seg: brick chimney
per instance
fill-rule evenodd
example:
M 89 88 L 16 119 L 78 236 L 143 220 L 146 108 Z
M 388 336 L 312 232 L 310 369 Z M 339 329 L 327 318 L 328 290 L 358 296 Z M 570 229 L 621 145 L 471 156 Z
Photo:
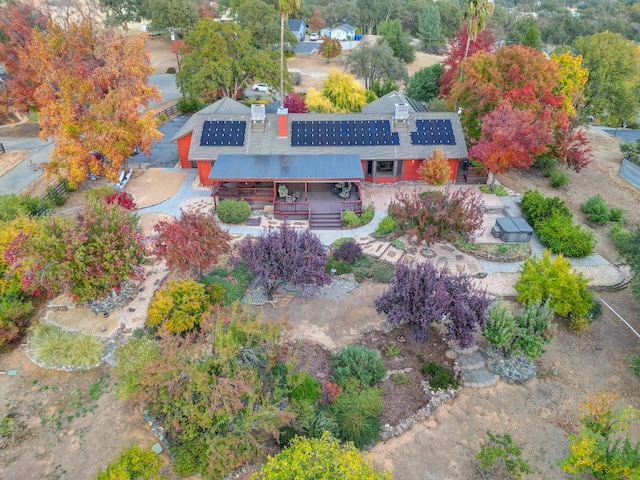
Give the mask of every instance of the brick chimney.
M 278 136 L 281 138 L 286 138 L 288 135 L 287 131 L 288 115 L 288 109 L 283 107 L 277 109 L 278 125 Z

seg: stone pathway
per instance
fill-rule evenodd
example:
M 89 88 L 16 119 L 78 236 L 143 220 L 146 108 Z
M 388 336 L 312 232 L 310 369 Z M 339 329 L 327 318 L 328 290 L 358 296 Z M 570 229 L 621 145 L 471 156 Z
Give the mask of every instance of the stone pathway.
M 478 388 L 484 388 L 492 386 L 496 384 L 500 377 L 488 370 L 483 356 L 478 346 L 474 346 L 464 350 L 456 349 L 457 359 L 458 364 L 457 367 L 461 373 L 462 383 L 463 386 Z

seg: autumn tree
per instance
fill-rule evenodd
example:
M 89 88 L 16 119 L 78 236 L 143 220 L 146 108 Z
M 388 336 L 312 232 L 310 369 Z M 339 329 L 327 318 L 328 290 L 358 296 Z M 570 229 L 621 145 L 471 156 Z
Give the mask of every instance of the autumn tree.
M 155 254 L 166 261 L 169 268 L 182 272 L 190 272 L 199 278 L 203 276 L 205 270 L 218 263 L 220 256 L 229 250 L 230 235 L 221 229 L 214 214 L 209 214 L 194 212 L 182 212 L 180 218 L 174 221 L 160 221 L 154 226 L 154 230 L 158 235 L 154 241 L 153 248 Z
M 569 52 L 561 54 L 552 53 L 550 59 L 558 66 L 559 78 L 553 93 L 561 95 L 562 99 L 562 108 L 567 114 L 569 118 L 575 118 L 577 113 L 576 108 L 583 105 L 584 97 L 584 90 L 589 74 L 588 69 L 582 66 L 582 56 L 578 55 L 574 56 Z
M 460 63 L 464 60 L 468 35 L 466 28 L 461 28 L 448 44 L 447 54 L 443 62 L 444 66 L 444 72 L 440 80 L 440 92 L 441 96 L 448 96 L 453 82 L 458 80 L 459 76 L 458 70 Z M 475 39 L 469 41 L 468 55 L 471 56 L 480 51 L 488 52 L 492 52 L 495 45 L 495 35 L 489 30 L 482 30 Z
M 312 17 L 309 19 L 308 24 L 309 29 L 314 32 L 318 32 L 326 26 L 326 21 L 322 17 L 320 10 L 315 10 Z
M 308 113 L 309 109 L 307 108 L 305 98 L 298 93 L 294 92 L 291 92 L 284 96 L 283 101 L 283 106 L 288 109 L 288 113 Z
M 148 75 L 153 72 L 141 36 L 124 36 L 114 30 L 97 28 L 89 22 L 72 23 L 67 31 L 53 22 L 48 22 L 46 32 L 34 31 L 32 40 L 20 55 L 21 67 L 34 87 L 33 101 L 39 112 L 40 135 L 45 139 L 54 137 L 55 143 L 45 167 L 46 175 L 65 176 L 72 186 L 78 185 L 91 173 L 103 175 L 115 181 L 119 176 L 122 166 L 136 146 L 148 155 L 152 143 L 161 137 L 152 109 L 141 113 L 140 108 L 146 108 L 152 100 L 160 100 L 158 88 L 148 84 Z M 91 155 L 97 151 L 101 155 Z
M 592 116 L 601 124 L 615 126 L 621 126 L 623 122 L 631 123 L 635 121 L 639 112 L 640 84 L 640 51 L 636 45 L 619 34 L 606 31 L 594 35 L 576 38 L 573 45 L 576 54 L 582 55 L 583 65 L 589 72 L 585 88 L 585 101 L 582 115 Z
M 242 465 L 260 463 L 266 459 L 269 445 L 273 445 L 278 437 L 278 430 L 290 422 L 292 416 L 281 408 L 286 392 L 282 385 L 286 379 L 287 343 L 285 338 L 286 326 L 280 321 L 267 321 L 260 316 L 243 311 L 237 303 L 229 310 L 221 308 L 201 322 L 198 330 L 175 336 L 160 330 L 158 342 L 145 338 L 134 339 L 116 351 L 117 395 L 143 402 L 146 411 L 164 426 L 168 442 L 172 445 L 173 466 L 180 476 L 197 475 L 207 479 L 221 479 Z
M 413 328 L 412 334 L 417 341 L 425 342 L 428 338 L 430 326 L 434 322 L 442 323 L 446 329 L 445 338 L 450 341 L 456 341 L 461 348 L 471 347 L 475 342 L 474 333 L 486 323 L 486 311 L 491 302 L 489 295 L 476 287 L 470 275 L 463 273 L 452 274 L 446 269 L 439 270 L 430 263 L 410 265 L 398 263 L 396 267 L 396 275 L 392 287 L 375 300 L 376 310 L 380 313 L 385 313 L 390 323 L 398 325 L 408 322 Z
M 402 81 L 407 79 L 407 71 L 404 63 L 394 56 L 390 47 L 382 41 L 374 45 L 361 42 L 359 46 L 355 49 L 351 50 L 344 60 L 348 72 L 358 77 L 363 79 L 365 87 L 368 91 L 376 81 L 383 82 L 389 79 L 393 81 Z
M 484 168 L 492 173 L 491 190 L 493 190 L 498 173 L 504 173 L 512 167 L 526 170 L 533 164 L 535 156 L 542 154 L 548 150 L 548 146 L 552 139 L 551 132 L 546 123 L 542 118 L 536 116 L 532 110 L 521 110 L 512 106 L 507 100 L 500 102 L 496 108 L 484 116 L 482 120 L 482 128 L 480 138 L 469 151 L 469 156 L 482 162 Z
M 6 261 L 13 269 L 18 268 L 22 270 L 22 289 L 31 295 L 44 295 L 51 297 L 64 293 L 79 302 L 101 297 L 120 288 L 123 281 L 142 278 L 141 264 L 147 255 L 137 213 L 123 208 L 116 203 L 108 204 L 99 198 L 88 202 L 83 211 L 74 218 L 55 215 L 46 218 L 41 229 L 32 234 L 24 233 L 17 236 L 10 245 L 5 254 Z
M 176 81 L 182 93 L 194 99 L 209 101 L 217 99 L 220 93 L 233 99 L 241 88 L 257 79 L 272 84 L 276 84 L 278 77 L 277 52 L 257 48 L 248 29 L 234 22 L 219 22 L 206 17 L 200 21 L 184 40 L 182 50 L 181 69 L 176 75 Z
M 276 290 L 285 283 L 289 283 L 295 286 L 308 288 L 312 291 L 321 286 L 330 283 L 330 277 L 324 272 L 327 259 L 327 253 L 318 237 L 308 230 L 298 231 L 285 222 L 279 229 L 269 231 L 255 238 L 246 238 L 239 247 L 236 261 L 246 266 L 256 282 L 264 287 L 269 300 L 273 300 L 273 296 Z
M 417 172 L 421 179 L 430 184 L 435 185 L 442 185 L 450 180 L 451 172 L 451 168 L 447 160 L 447 155 L 439 148 L 434 150 L 433 154 L 431 156 L 427 156 L 418 169 Z
M 342 51 L 342 47 L 341 43 L 339 39 L 333 38 L 326 36 L 320 38 L 321 43 L 318 49 L 318 54 L 324 57 L 328 61 L 339 56 Z
M 324 82 L 322 90 L 318 91 L 311 87 L 308 91 L 306 99 L 307 106 L 311 111 L 327 113 L 345 112 L 358 112 L 367 102 L 367 98 L 366 91 L 353 75 L 343 73 L 334 69 L 330 71 L 329 76 Z

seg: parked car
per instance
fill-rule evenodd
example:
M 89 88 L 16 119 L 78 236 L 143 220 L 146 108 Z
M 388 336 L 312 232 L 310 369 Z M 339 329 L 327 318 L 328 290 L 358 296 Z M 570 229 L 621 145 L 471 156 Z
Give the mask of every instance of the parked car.
M 264 83 L 257 83 L 252 86 L 252 90 L 254 91 L 263 92 L 268 92 L 268 85 Z
M 317 41 L 319 38 L 319 36 L 317 32 L 312 32 L 309 36 L 309 40 L 312 41 Z

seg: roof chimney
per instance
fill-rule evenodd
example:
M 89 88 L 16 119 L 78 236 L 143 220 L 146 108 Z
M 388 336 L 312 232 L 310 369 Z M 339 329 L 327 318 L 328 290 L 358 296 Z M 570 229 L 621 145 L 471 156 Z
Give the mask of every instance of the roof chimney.
M 288 109 L 283 107 L 279 107 L 277 111 L 278 123 L 278 136 L 281 138 L 287 138 L 288 114 Z

